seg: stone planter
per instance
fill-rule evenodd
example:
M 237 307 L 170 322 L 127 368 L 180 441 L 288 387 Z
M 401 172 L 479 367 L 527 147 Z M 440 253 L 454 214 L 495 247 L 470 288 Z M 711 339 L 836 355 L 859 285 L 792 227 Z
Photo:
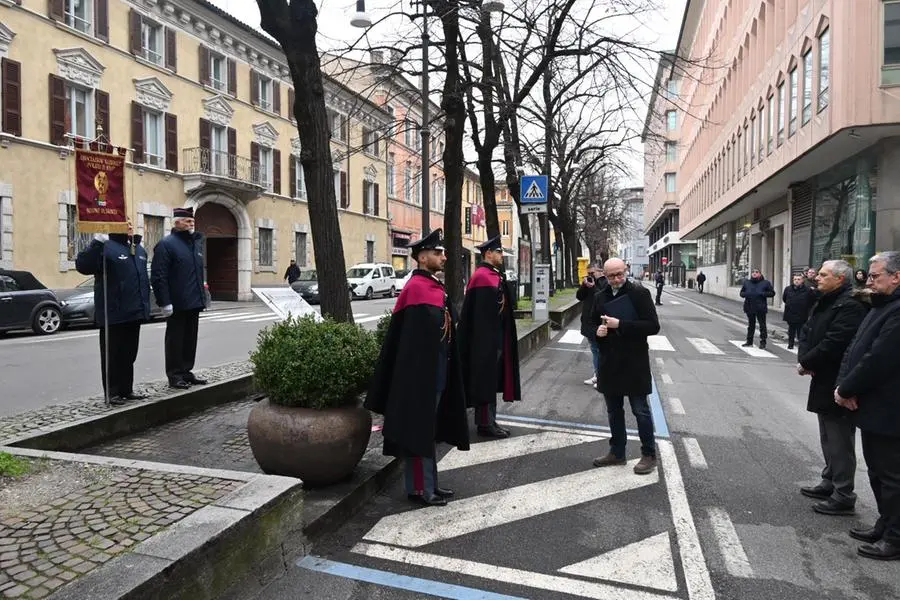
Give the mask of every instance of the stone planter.
M 355 407 L 327 409 L 312 409 L 274 405 L 264 398 L 252 409 L 248 419 L 248 435 L 251 448 L 257 462 L 265 473 L 300 478 L 306 487 L 322 487 L 344 480 L 350 476 L 365 453 L 371 433 L 372 418 L 368 410 Z

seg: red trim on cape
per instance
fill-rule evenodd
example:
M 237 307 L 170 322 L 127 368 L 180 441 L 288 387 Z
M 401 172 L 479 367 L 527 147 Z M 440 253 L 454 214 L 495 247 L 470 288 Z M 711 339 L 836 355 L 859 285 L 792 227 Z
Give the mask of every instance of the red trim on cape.
M 429 275 L 423 273 L 415 272 L 404 286 L 394 308 L 393 313 L 395 314 L 411 306 L 425 304 L 445 309 L 445 290 L 441 283 Z
M 483 265 L 478 267 L 472 276 L 467 286 L 467 291 L 475 288 L 488 287 L 499 288 L 501 281 L 501 275 L 489 267 Z

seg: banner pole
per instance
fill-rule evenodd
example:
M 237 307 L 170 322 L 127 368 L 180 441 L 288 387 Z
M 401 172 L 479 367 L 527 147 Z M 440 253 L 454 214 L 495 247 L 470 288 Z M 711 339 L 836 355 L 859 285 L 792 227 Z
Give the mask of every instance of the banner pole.
M 104 354 L 103 358 L 105 366 L 105 403 L 106 407 L 110 407 L 110 373 L 109 356 L 110 352 L 109 341 L 108 303 L 107 273 L 105 255 L 105 243 L 104 250 L 101 255 L 103 284 L 103 293 L 104 305 L 103 309 L 104 317 Z

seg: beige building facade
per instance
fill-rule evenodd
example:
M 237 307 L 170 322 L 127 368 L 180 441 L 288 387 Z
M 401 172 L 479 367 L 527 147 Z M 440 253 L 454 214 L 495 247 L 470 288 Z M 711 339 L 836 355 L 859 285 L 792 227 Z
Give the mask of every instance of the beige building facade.
M 0 165 L 0 266 L 31 271 L 49 287 L 72 286 L 85 279 L 74 270 L 74 257 L 91 239 L 76 229 L 72 137 L 94 138 L 99 124 L 113 145 L 129 148 L 126 184 L 129 212 L 149 252 L 170 227 L 174 207 L 194 206 L 198 230 L 206 234 L 206 278 L 214 299 L 250 300 L 252 286 L 279 284 L 291 257 L 304 267 L 315 267 L 297 127 L 292 118 L 293 92 L 287 65 L 278 45 L 202 0 L 123 1 L 0 0 L 0 56 L 2 60 Z M 391 250 L 386 195 L 387 167 L 385 146 L 374 133 L 388 128 L 391 115 L 336 81 L 326 79 L 326 97 L 333 133 L 334 178 L 347 267 L 357 262 L 390 261 Z
M 654 143 L 645 144 L 645 218 L 651 224 L 662 215 L 675 213 L 678 238 L 697 242 L 697 269 L 705 271 L 709 292 L 736 297 L 743 278 L 756 266 L 779 289 L 789 284 L 790 274 L 838 257 L 864 270 L 875 251 L 900 248 L 900 172 L 896 169 L 900 156 L 900 3 L 895 0 L 688 0 L 676 55 L 658 77 L 648 121 Z

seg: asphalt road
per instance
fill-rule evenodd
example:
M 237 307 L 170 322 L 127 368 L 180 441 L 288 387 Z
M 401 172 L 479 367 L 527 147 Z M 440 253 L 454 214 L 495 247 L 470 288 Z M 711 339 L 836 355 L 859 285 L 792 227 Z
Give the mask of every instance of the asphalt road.
M 0 339 L 0 371 L 3 375 L 0 387 L 0 416 L 10 415 L 101 393 L 98 329 L 79 328 L 49 336 L 38 336 L 31 334 L 10 334 Z M 263 303 L 254 302 L 232 309 L 201 313 L 196 367 L 201 368 L 245 360 L 255 346 L 257 332 L 277 319 Z M 138 387 L 142 381 L 165 380 L 164 359 L 165 322 L 145 324 L 141 330 L 140 348 L 135 368 L 135 380 Z M 356 300 L 352 305 L 356 322 L 373 329 L 379 317 L 394 306 L 394 299 Z
M 504 599 L 733 600 L 834 600 L 900 597 L 896 565 L 859 558 L 848 528 L 875 520 L 874 504 L 861 455 L 857 479 L 857 517 L 826 517 L 812 512 L 811 501 L 798 494 L 799 486 L 816 482 L 821 465 L 816 418 L 805 410 L 808 379 L 797 376 L 792 353 L 771 343 L 768 353 L 748 352 L 731 342 L 743 340 L 743 325 L 668 296 L 660 309 L 663 331 L 652 342 L 651 360 L 658 392 L 654 399 L 660 472 L 639 478 L 627 467 L 592 469 L 591 458 L 606 453 L 606 414 L 601 398 L 582 382 L 590 373 L 590 354 L 576 332 L 560 332 L 551 344 L 523 366 L 524 401 L 501 409 L 514 438 L 476 443 L 469 453 L 445 452 L 439 466 L 441 485 L 455 489 L 458 495 L 447 507 L 417 509 L 408 504 L 398 477 L 337 532 L 322 541 L 285 576 L 259 594 L 260 599 L 311 598 L 333 600 L 410 599 L 427 597 Z M 628 441 L 629 460 L 638 459 L 638 443 Z

